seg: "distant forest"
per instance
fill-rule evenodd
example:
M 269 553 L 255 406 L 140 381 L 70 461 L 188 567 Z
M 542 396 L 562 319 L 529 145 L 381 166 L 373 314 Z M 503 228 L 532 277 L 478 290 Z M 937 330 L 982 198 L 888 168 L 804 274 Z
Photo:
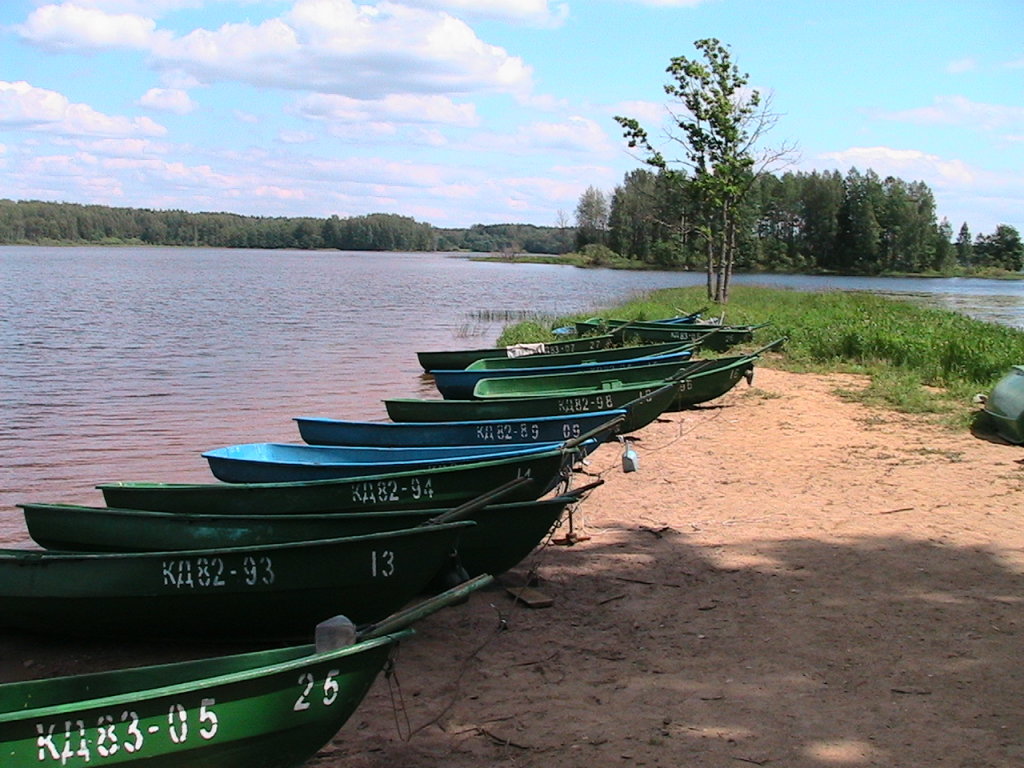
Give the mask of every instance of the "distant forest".
M 347 218 L 252 217 L 228 213 L 196 213 L 34 201 L 0 200 L 0 244 L 135 244 L 177 246 L 284 249 L 331 249 L 365 251 L 454 251 L 495 253 L 510 257 L 521 254 L 580 254 L 573 263 L 701 269 L 705 261 L 699 232 L 687 227 L 691 217 L 687 182 L 642 169 L 630 172 L 610 195 L 590 187 L 580 198 L 573 226 L 545 227 L 522 224 L 475 225 L 468 228 L 441 228 L 403 216 L 383 213 Z M 955 234 L 948 220 L 936 221 L 934 194 L 926 185 L 853 169 L 848 172 L 766 174 L 755 179 L 744 199 L 736 268 L 743 271 L 822 272 L 849 274 L 978 272 L 988 270 L 1018 272 L 1024 267 L 1024 251 L 1018 231 L 1002 224 L 992 233 L 973 236 L 965 222 Z
M 137 244 L 171 246 L 283 249 L 333 249 L 357 251 L 455 251 L 559 254 L 573 249 L 575 229 L 514 224 L 478 225 L 465 229 L 442 229 L 404 216 L 381 213 L 349 218 L 330 217 L 326 219 L 245 216 L 228 213 L 193 213 L 177 210 L 164 211 L 49 202 L 0 200 L 0 244 Z

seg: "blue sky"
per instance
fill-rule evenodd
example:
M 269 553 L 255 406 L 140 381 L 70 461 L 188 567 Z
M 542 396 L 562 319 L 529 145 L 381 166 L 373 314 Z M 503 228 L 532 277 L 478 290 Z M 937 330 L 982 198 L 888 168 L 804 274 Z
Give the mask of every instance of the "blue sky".
M 1017 0 L 395 0 L 3 0 L 0 11 L 0 197 L 267 216 L 353 216 L 376 212 L 398 213 L 440 226 L 511 222 L 550 225 L 572 220 L 580 195 L 590 185 L 610 193 L 640 161 L 629 155 L 613 115 L 636 116 L 656 139 L 666 121 L 665 70 L 672 56 L 697 56 L 693 41 L 714 36 L 729 46 L 734 60 L 779 116 L 762 148 L 795 144 L 788 170 L 868 170 L 928 184 L 936 194 L 938 215 L 979 235 L 1005 223 L 1024 230 L 1024 2 Z

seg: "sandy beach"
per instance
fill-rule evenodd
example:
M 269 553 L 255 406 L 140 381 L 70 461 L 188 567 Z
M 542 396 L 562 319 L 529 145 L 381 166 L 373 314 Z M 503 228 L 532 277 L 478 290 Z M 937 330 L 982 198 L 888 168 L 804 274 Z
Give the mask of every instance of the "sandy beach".
M 584 542 L 544 548 L 507 580 L 517 584 L 533 570 L 538 591 L 554 600 L 548 608 L 526 608 L 496 587 L 426 621 L 400 652 L 393 677 L 380 679 L 354 718 L 312 765 L 322 768 L 553 766 L 907 766 L 1018 767 L 1024 764 L 1024 675 L 1021 662 L 1024 585 L 1024 530 L 1020 518 L 1024 492 L 1023 449 L 842 400 L 834 390 L 864 385 L 856 376 L 794 374 L 758 367 L 754 382 L 705 407 L 671 415 L 638 433 L 639 471 L 622 473 L 620 450 L 606 445 L 587 470 L 607 481 L 580 505 L 572 524 Z
M 594 455 L 586 472 L 606 480 L 577 507 L 571 523 L 577 544 L 545 546 L 503 580 L 511 585 L 530 581 L 551 606 L 528 608 L 497 584 L 418 624 L 418 635 L 401 647 L 392 674 L 380 677 L 351 721 L 309 765 L 326 768 L 688 766 L 783 766 L 790 768 L 929 766 L 1016 768 L 1024 764 L 1024 669 L 1021 664 L 1024 588 L 1024 449 L 844 400 L 835 391 L 864 385 L 857 376 L 794 374 L 759 366 L 754 381 L 701 408 L 671 414 L 637 434 L 638 472 L 623 473 L 620 447 L 604 446 Z M 126 662 L 143 663 L 195 651 L 0 636 L 0 671 L 6 679 L 61 674 Z

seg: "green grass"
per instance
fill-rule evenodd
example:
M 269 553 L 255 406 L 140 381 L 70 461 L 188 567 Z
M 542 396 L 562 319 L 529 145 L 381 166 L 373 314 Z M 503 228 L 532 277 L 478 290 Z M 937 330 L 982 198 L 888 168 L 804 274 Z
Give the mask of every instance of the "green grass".
M 726 324 L 771 324 L 757 332 L 754 344 L 759 345 L 783 335 L 790 338 L 781 352 L 772 356 L 772 366 L 797 371 L 862 373 L 872 378 L 869 388 L 847 395 L 904 412 L 947 414 L 955 424 L 966 425 L 976 407 L 970 402 L 974 393 L 987 392 L 1014 364 L 1024 364 L 1024 332 L 972 319 L 951 311 L 923 307 L 897 299 L 858 292 L 806 292 L 750 286 L 734 286 L 724 312 Z M 626 319 L 656 319 L 705 308 L 704 316 L 719 316 L 724 308 L 708 306 L 703 286 L 656 291 L 599 314 Z M 552 339 L 548 329 L 594 314 L 549 319 L 548 327 L 539 321 L 509 327 L 498 342 L 502 344 Z

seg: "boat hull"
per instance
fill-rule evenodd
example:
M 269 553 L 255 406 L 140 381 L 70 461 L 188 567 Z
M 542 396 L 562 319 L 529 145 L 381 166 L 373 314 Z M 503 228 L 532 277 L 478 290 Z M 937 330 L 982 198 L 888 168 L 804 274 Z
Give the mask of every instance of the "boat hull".
M 507 482 L 523 477 L 534 479 L 510 492 L 504 499 L 509 502 L 535 500 L 551 490 L 570 473 L 575 456 L 571 451 L 556 450 L 539 454 L 414 472 L 405 472 L 336 480 L 284 483 L 230 484 L 223 483 L 189 484 L 137 482 L 108 483 L 99 486 L 107 506 L 132 509 L 209 514 L 273 514 L 343 512 L 453 507 L 477 497 Z
M 619 371 L 639 366 L 682 364 L 691 359 L 692 351 L 686 350 L 679 352 L 661 355 L 632 358 L 603 362 L 597 362 L 563 366 L 538 366 L 530 368 L 489 369 L 437 370 L 432 372 L 435 385 L 442 396 L 447 399 L 471 399 L 475 396 L 474 389 L 481 380 L 497 378 L 557 374 L 590 374 L 607 371 Z
M 192 768 L 282 768 L 301 764 L 331 740 L 358 707 L 398 641 L 412 633 L 408 630 L 318 654 L 313 646 L 286 648 L 157 666 L 0 685 L 0 754 L 3 766 L 57 765 L 80 768 L 109 764 L 124 766 L 188 766 Z
M 738 344 L 752 341 L 755 328 L 748 326 L 727 326 L 647 322 L 632 322 L 616 321 L 621 329 L 620 333 L 624 341 L 637 340 L 649 343 L 673 341 L 695 343 L 699 341 L 702 348 L 713 351 L 724 351 Z M 605 334 L 609 327 L 604 322 L 590 320 L 576 322 L 577 331 L 581 334 Z
M 607 348 L 618 343 L 619 337 L 615 334 L 598 334 L 582 338 L 563 341 L 549 342 L 537 345 L 520 345 L 508 347 L 499 347 L 469 350 L 433 351 L 417 352 L 417 358 L 423 370 L 428 372 L 437 369 L 457 369 L 464 368 L 477 360 L 488 358 L 506 358 L 549 353 L 578 352 Z
M 611 362 L 670 354 L 692 350 L 695 345 L 679 342 L 612 347 L 582 352 L 546 354 L 541 358 L 530 356 L 511 358 L 485 358 L 470 364 L 466 369 L 473 370 L 503 370 L 513 368 L 555 367 L 595 363 Z
M 498 445 L 514 443 L 559 442 L 576 438 L 625 413 L 622 409 L 570 415 L 515 419 L 419 423 L 397 422 L 363 422 L 303 417 L 295 418 L 302 439 L 310 445 L 355 445 L 389 447 L 416 447 L 426 445 Z
M 482 446 L 431 446 L 408 448 L 352 446 L 317 446 L 281 443 L 256 443 L 230 446 L 203 453 L 216 479 L 231 483 L 296 482 L 351 478 L 388 473 L 440 468 L 501 458 L 522 457 L 557 450 L 562 443 L 547 443 Z
M 540 375 L 512 376 L 484 379 L 478 382 L 474 390 L 474 398 L 482 399 L 520 397 L 545 397 L 556 394 L 602 392 L 636 385 L 650 386 L 673 377 L 685 378 L 693 371 L 723 369 L 748 358 L 742 356 L 715 359 L 650 363 L 626 368 L 575 373 L 564 373 Z
M 446 511 L 441 509 L 317 515 L 191 515 L 68 505 L 22 504 L 29 533 L 37 544 L 50 550 L 99 552 L 164 551 L 251 546 L 352 536 L 418 527 Z M 485 573 L 497 576 L 520 562 L 539 544 L 557 522 L 568 505 L 579 500 L 572 494 L 537 501 L 493 505 L 474 511 L 465 518 L 477 524 L 464 531 L 458 542 L 459 561 L 470 577 Z
M 500 399 L 458 400 L 402 398 L 385 400 L 385 406 L 390 418 L 397 422 L 420 422 L 459 421 L 469 419 L 505 420 L 541 416 L 555 416 L 621 409 L 626 410 L 626 416 L 618 432 L 627 433 L 643 428 L 671 406 L 680 391 L 676 383 L 659 382 L 654 385 L 624 387 L 619 389 L 575 395 Z
M 473 522 L 460 522 L 351 537 L 256 546 L 143 553 L 63 553 L 23 550 L 0 550 L 0 626 L 33 631 L 90 636 L 225 639 L 280 638 L 297 637 L 325 619 L 341 613 L 356 623 L 372 622 L 389 615 L 417 595 L 444 569 L 449 567 L 460 536 Z

